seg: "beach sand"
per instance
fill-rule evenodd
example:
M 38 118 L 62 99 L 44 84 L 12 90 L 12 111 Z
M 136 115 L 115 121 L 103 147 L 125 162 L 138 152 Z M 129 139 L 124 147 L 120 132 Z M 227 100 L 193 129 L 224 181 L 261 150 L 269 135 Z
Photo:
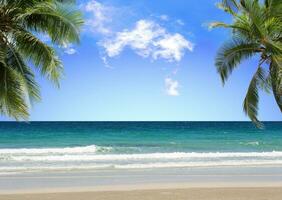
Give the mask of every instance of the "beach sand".
M 0 176 L 0 200 L 282 200 L 282 166 L 274 167 L 241 167 L 202 168 L 188 169 L 161 169 L 139 170 L 115 170 L 88 172 L 75 171 L 67 172 L 46 172 L 42 173 L 10 174 Z
M 241 188 L 197 188 L 175 189 L 164 189 L 144 190 L 116 191 L 112 191 L 78 192 L 70 192 L 48 193 L 22 194 L 0 195 L 0 200 L 282 200 L 282 187 L 270 187 L 258 188 L 254 187 L 252 188 L 244 187 Z

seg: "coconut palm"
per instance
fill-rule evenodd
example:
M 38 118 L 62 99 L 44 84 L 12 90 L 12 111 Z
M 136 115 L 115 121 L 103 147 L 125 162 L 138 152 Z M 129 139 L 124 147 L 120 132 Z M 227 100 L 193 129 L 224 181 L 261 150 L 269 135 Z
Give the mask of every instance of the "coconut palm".
M 233 21 L 230 25 L 222 22 L 215 22 L 211 24 L 211 27 L 222 27 L 232 29 L 232 38 L 228 41 L 224 43 L 217 53 L 216 62 L 217 69 L 223 83 L 224 84 L 232 72 L 243 60 L 253 58 L 259 60 L 256 71 L 249 85 L 246 96 L 244 100 L 243 107 L 244 111 L 248 116 L 257 126 L 261 125 L 258 119 L 259 90 L 272 91 L 280 111 L 282 112 L 282 0 L 265 0 L 263 3 L 259 0 L 223 0 L 218 6 L 233 17 Z
M 79 42 L 79 29 L 83 22 L 80 12 L 74 8 L 74 1 L 60 0 L 0 0 L 0 113 L 19 120 L 23 119 L 27 121 L 29 114 L 29 110 L 31 103 L 40 99 L 40 93 L 38 85 L 35 80 L 34 70 L 39 70 L 43 76 L 48 78 L 58 85 L 61 76 L 63 71 L 63 67 L 61 62 L 56 53 L 55 47 L 64 45 L 70 43 L 75 43 Z M 51 46 L 40 40 L 39 34 L 48 35 L 53 45 Z

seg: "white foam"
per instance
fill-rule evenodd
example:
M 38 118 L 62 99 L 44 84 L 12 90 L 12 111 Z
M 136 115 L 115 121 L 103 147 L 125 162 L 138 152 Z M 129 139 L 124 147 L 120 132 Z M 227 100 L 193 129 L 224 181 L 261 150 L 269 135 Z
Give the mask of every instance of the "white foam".
M 185 153 L 181 152 L 169 153 L 159 153 L 137 154 L 94 154 L 96 147 L 81 149 L 82 148 L 73 149 L 75 148 L 66 149 L 68 148 L 60 149 L 55 149 L 49 150 L 45 149 L 38 152 L 27 153 L 27 151 L 21 154 L 18 152 L 12 154 L 10 150 L 7 154 L 0 153 L 0 159 L 16 161 L 113 161 L 136 160 L 158 160 L 162 159 L 168 160 L 191 159 L 214 159 L 218 158 L 222 159 L 235 158 L 239 159 L 250 158 L 277 158 L 282 159 L 282 152 L 252 152 L 240 153 L 236 152 L 230 153 L 219 152 L 215 153 Z M 42 151 L 45 154 L 48 152 L 52 155 L 42 155 Z
M 127 169 L 159 168 L 180 167 L 192 167 L 235 166 L 258 165 L 282 165 L 282 151 L 262 152 L 184 152 L 162 153 L 145 153 L 123 154 L 113 154 L 110 147 L 102 147 L 91 145 L 92 146 L 78 147 L 56 148 L 33 148 L 29 149 L 25 148 L 19 149 L 0 149 L 0 173 L 21 172 L 47 170 L 66 170 L 79 169 L 83 170 L 88 169 L 102 169 L 106 168 Z M 97 153 L 105 150 L 108 152 Z
M 254 146 L 259 146 L 260 144 L 260 142 L 258 141 L 253 141 L 249 142 L 241 142 L 240 144 Z
M 94 145 L 89 145 L 91 146 L 75 147 L 56 148 L 23 148 L 5 149 L 0 149 L 0 155 L 3 154 L 20 154 L 18 155 L 27 154 L 31 155 L 46 154 L 74 154 L 91 153 L 95 153 L 100 150 L 109 150 L 112 148 L 108 147 L 101 147 Z
M 157 163 L 137 164 L 117 165 L 113 166 L 118 169 L 137 169 L 156 168 L 174 168 L 193 167 L 209 167 L 228 166 L 249 166 L 268 165 L 280 165 L 282 164 L 282 160 L 276 161 L 261 161 L 251 160 L 248 160 L 244 161 L 226 161 L 206 162 L 182 162 L 174 163 L 176 162 L 169 163 L 171 162 L 163 163 Z
M 199 162 L 177 162 L 179 163 L 171 162 L 163 162 L 165 163 L 159 162 L 152 163 L 130 164 L 100 164 L 80 165 L 76 165 L 54 166 L 41 166 L 19 167 L 0 167 L 0 172 L 1 170 L 3 176 L 4 175 L 11 173 L 27 172 L 38 171 L 49 171 L 72 170 L 80 170 L 103 169 L 138 169 L 161 168 L 174 168 L 197 167 L 210 167 L 233 166 L 263 166 L 270 165 L 268 166 L 282 165 L 282 160 L 274 161 L 267 161 L 248 160 L 244 161 L 233 161 Z

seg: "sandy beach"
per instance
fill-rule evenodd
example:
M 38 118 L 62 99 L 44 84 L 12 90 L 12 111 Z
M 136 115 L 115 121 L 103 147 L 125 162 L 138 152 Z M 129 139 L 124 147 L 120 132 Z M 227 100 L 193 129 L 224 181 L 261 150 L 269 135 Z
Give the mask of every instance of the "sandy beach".
M 170 199 L 179 200 L 245 200 L 281 200 L 282 196 L 282 187 L 265 187 L 261 188 L 257 187 L 250 188 L 246 187 L 235 188 L 197 188 L 175 189 L 166 189 L 142 190 L 114 191 L 78 192 L 66 192 L 50 193 L 20 194 L 4 195 L 0 195 L 0 200 L 67 200 L 87 200 L 91 199 L 104 200 L 172 200 Z
M 23 126 L 12 124 L 2 130 L 14 130 L 13 126 L 18 126 L 14 133 L 8 131 L 0 136 L 3 146 L 0 150 L 0 200 L 152 200 L 272 200 L 282 200 L 282 147 L 281 124 L 270 123 L 272 128 L 266 130 L 263 135 L 256 129 L 251 129 L 247 123 L 216 124 L 206 123 L 204 131 L 201 123 L 192 125 L 188 123 L 173 123 L 163 124 L 155 123 L 147 125 L 137 123 L 105 123 L 62 124 L 58 123 L 37 123 L 32 126 Z M 19 148 L 14 148 L 11 142 L 16 140 Z M 60 132 L 50 133 L 50 127 Z M 125 134 L 118 132 L 122 129 L 127 130 Z M 238 126 L 243 127 L 240 133 L 238 133 Z M 209 127 L 216 127 L 215 131 Z M 23 135 L 22 130 L 27 130 Z M 24 136 L 20 140 L 16 138 Z
M 108 170 L 81 172 L 83 171 L 61 172 L 51 172 L 1 175 L 0 180 L 0 200 L 87 200 L 91 199 L 104 200 L 164 200 L 168 199 L 179 200 L 185 199 L 198 200 L 282 200 L 282 170 L 280 166 L 264 167 L 232 167 L 210 168 L 180 169 L 130 170 Z

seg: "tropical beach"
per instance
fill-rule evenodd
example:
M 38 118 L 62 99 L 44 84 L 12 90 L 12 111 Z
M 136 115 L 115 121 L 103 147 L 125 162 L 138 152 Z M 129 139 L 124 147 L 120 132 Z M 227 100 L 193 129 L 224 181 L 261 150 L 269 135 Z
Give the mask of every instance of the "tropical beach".
M 282 200 L 282 4 L 281 0 L 202 0 L 200 5 L 198 1 L 142 0 L 135 1 L 127 0 L 0 0 L 0 200 L 185 200 Z
M 173 198 L 182 199 L 187 196 L 191 199 L 216 199 L 220 198 L 229 199 L 277 199 L 281 198 L 282 177 L 281 122 L 265 122 L 266 130 L 256 129 L 250 122 L 32 122 L 28 124 L 9 122 L 1 122 L 0 127 L 1 131 L 0 162 L 1 166 L 0 183 L 0 199 L 61 199 L 88 199 L 92 197 L 99 199 L 169 199 Z

